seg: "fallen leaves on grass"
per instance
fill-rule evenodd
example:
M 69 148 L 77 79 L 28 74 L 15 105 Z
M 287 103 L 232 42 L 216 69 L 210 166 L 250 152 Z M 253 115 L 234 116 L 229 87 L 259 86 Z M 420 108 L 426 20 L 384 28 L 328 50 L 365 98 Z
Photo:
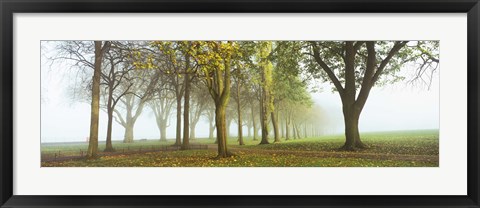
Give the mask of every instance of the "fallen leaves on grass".
M 370 148 L 354 152 L 338 151 L 339 147 L 343 145 L 344 141 L 341 136 L 336 136 L 308 139 L 293 140 L 265 145 L 257 145 L 258 141 L 252 141 L 246 140 L 247 145 L 241 146 L 234 144 L 229 145 L 230 149 L 236 156 L 227 158 L 213 159 L 217 154 L 215 150 L 193 150 L 139 153 L 124 155 L 108 155 L 95 160 L 77 160 L 50 162 L 42 162 L 42 167 L 431 167 L 438 167 L 439 144 L 438 131 L 426 131 L 428 132 L 404 133 L 379 133 L 362 135 L 362 139 Z

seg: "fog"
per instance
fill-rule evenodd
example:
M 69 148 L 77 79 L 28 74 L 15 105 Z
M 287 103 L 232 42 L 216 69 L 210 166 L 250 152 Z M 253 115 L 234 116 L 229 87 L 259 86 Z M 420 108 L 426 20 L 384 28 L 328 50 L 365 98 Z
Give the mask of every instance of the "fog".
M 439 78 L 437 73 L 433 78 L 430 88 L 423 85 L 413 85 L 407 80 L 384 86 L 374 87 L 361 114 L 359 126 L 361 132 L 426 129 L 439 129 Z M 72 100 L 68 86 L 74 82 L 75 75 L 73 70 L 64 69 L 64 64 L 54 64 L 45 57 L 48 52 L 42 56 L 41 73 L 41 142 L 62 142 L 85 141 L 89 134 L 90 122 L 90 103 Z M 311 94 L 314 103 L 322 108 L 328 121 L 328 125 L 325 134 L 342 134 L 344 129 L 341 100 L 337 92 L 332 92 L 332 87 L 330 83 L 317 80 L 313 82 L 319 91 Z M 159 139 L 159 132 L 153 111 L 146 105 L 143 111 L 135 124 L 134 133 L 134 139 Z M 202 117 L 196 127 L 196 138 L 208 137 L 209 131 L 208 119 Z M 100 113 L 99 140 L 104 141 L 106 137 L 107 115 L 105 111 L 101 109 Z M 114 121 L 112 136 L 113 140 L 123 140 L 124 128 Z M 175 139 L 175 113 L 171 112 L 170 120 L 171 125 L 167 128 L 167 139 Z M 237 123 L 232 122 L 230 128 L 230 136 L 237 136 Z M 47 45 L 43 49 L 48 51 L 53 48 Z M 247 136 L 247 130 L 245 126 L 242 133 Z
M 426 129 L 439 129 L 439 92 L 438 79 L 436 79 L 430 89 L 423 87 L 412 87 L 408 83 L 402 82 L 391 85 L 373 89 L 360 118 L 360 132 L 399 130 Z M 68 82 L 62 73 L 46 70 L 42 67 L 42 79 L 41 130 L 42 142 L 84 141 L 88 137 L 90 124 L 90 103 L 72 103 L 65 86 Z M 316 104 L 324 108 L 332 125 L 328 133 L 335 134 L 343 133 L 344 128 L 340 97 L 336 92 L 332 92 L 328 84 L 324 84 L 322 92 L 311 94 Z M 153 113 L 150 108 L 146 108 L 135 125 L 134 135 L 136 139 L 144 138 L 153 139 L 159 138 L 159 132 L 155 122 Z M 196 131 L 197 137 L 208 137 L 208 121 L 203 119 L 197 124 Z M 106 134 L 106 112 L 101 110 L 99 140 L 105 140 Z M 113 140 L 123 140 L 124 128 L 114 121 L 113 134 Z M 175 127 L 171 125 L 167 130 L 167 137 L 172 140 L 175 136 Z M 230 128 L 231 135 L 236 135 L 236 125 L 232 123 Z M 172 114 L 171 119 L 173 125 L 175 119 Z

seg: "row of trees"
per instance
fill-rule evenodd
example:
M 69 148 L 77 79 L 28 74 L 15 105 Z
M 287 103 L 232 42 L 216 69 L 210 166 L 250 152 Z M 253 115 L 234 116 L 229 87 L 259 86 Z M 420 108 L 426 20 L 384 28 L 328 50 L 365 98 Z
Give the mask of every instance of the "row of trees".
M 359 117 L 373 86 L 393 82 L 403 78 L 396 73 L 407 63 L 417 64 L 415 78 L 422 80 L 427 72 L 436 71 L 438 64 L 438 42 L 430 41 L 348 41 L 342 42 L 326 41 L 322 42 L 316 41 L 65 41 L 57 44 L 58 52 L 54 59 L 70 60 L 71 65 L 89 72 L 93 71 L 93 76 L 82 79 L 80 94 L 82 98 L 91 102 L 91 118 L 90 141 L 87 157 L 96 157 L 98 146 L 98 118 L 100 107 L 106 111 L 108 116 L 107 141 L 106 151 L 114 151 L 111 141 L 112 124 L 114 120 L 126 128 L 124 142 L 133 142 L 133 128 L 137 119 L 145 106 L 150 106 L 155 114 L 161 140 L 166 140 L 166 129 L 170 124 L 170 115 L 176 111 L 176 145 L 181 145 L 182 149 L 189 149 L 189 140 L 195 137 L 195 126 L 203 116 L 209 121 L 210 138 L 216 128 L 216 140 L 218 144 L 218 157 L 227 157 L 231 155 L 227 146 L 227 135 L 232 120 L 238 125 L 238 141 L 240 145 L 244 144 L 243 127 L 247 126 L 248 134 L 253 127 L 253 138 L 257 138 L 258 128 L 261 133 L 259 144 L 268 144 L 271 136 L 274 142 L 279 142 L 283 134 L 287 140 L 292 136 L 300 137 L 300 132 L 311 132 L 311 135 L 318 135 L 326 121 L 319 107 L 314 107 L 308 89 L 307 81 L 314 79 L 331 82 L 342 99 L 346 141 L 343 149 L 350 150 L 367 147 L 361 142 L 358 127 Z

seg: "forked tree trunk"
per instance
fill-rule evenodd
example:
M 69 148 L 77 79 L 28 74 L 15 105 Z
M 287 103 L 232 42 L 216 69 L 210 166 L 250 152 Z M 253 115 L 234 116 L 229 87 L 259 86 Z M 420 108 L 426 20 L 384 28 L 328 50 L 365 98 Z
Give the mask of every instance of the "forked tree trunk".
M 127 104 L 126 108 L 127 114 L 126 112 L 125 124 L 123 125 L 125 129 L 124 139 L 123 142 L 126 143 L 133 143 L 134 141 L 134 126 L 138 117 L 141 113 L 144 105 L 144 102 L 140 102 L 136 110 L 135 111 L 135 115 L 132 114 L 133 108 L 133 104 Z M 129 100 L 132 101 L 134 100 Z
M 353 44 L 353 42 L 346 42 L 345 47 L 345 88 L 343 92 L 344 93 L 342 99 L 345 128 L 345 134 L 346 138 L 344 146 L 340 149 L 348 150 L 350 151 L 356 148 L 357 138 L 358 140 L 361 138 L 357 137 L 358 133 L 358 119 L 360 114 L 360 110 L 356 109 L 355 102 L 356 104 L 356 100 L 355 67 L 355 56 L 356 56 Z M 366 60 L 370 63 L 371 64 L 370 60 Z M 369 70 L 370 73 L 374 71 Z M 370 77 L 368 74 L 366 77 Z M 366 83 L 361 83 L 363 85 Z M 365 89 L 364 86 L 361 87 Z M 372 67 L 368 67 L 369 69 Z M 370 50 L 369 53 L 370 56 Z
M 160 110 L 157 109 L 159 108 L 163 108 L 163 106 L 157 107 L 159 106 L 154 106 L 153 110 L 155 115 L 155 118 L 158 130 L 159 130 L 160 137 L 160 141 L 162 142 L 166 142 L 167 141 L 166 132 L 167 128 L 168 116 L 170 114 L 170 110 L 164 110 L 166 111 Z M 168 108 L 170 107 L 169 105 Z

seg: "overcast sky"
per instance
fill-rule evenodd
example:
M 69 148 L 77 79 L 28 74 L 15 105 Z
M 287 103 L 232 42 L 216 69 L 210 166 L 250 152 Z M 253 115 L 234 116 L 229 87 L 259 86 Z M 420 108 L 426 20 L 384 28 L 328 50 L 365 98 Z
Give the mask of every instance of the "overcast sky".
M 415 87 L 405 82 L 398 82 L 392 85 L 373 88 L 365 107 L 361 115 L 359 127 L 361 132 L 399 130 L 428 129 L 439 129 L 439 83 L 437 74 L 434 78 L 430 89 L 423 87 Z M 56 64 L 50 64 L 46 58 L 42 56 L 41 79 L 41 138 L 42 142 L 84 141 L 89 134 L 90 116 L 90 105 L 86 103 L 75 102 L 68 96 L 67 87 L 73 80 L 72 70 L 65 70 Z M 344 126 L 339 95 L 331 90 L 329 83 L 320 83 L 322 91 L 311 95 L 315 103 L 325 109 L 332 124 L 330 132 L 335 133 L 342 133 Z M 135 124 L 134 135 L 135 139 L 159 139 L 159 132 L 152 112 L 147 106 Z M 208 137 L 208 122 L 205 118 L 197 124 L 196 137 Z M 99 139 L 105 141 L 107 117 L 105 112 L 101 110 L 100 119 Z M 114 122 L 112 139 L 117 140 L 123 140 L 124 127 Z M 175 135 L 175 127 L 173 123 L 167 130 L 167 138 L 172 139 Z M 232 121 L 231 134 L 236 136 L 236 126 Z M 402 70 L 407 74 L 408 68 Z

